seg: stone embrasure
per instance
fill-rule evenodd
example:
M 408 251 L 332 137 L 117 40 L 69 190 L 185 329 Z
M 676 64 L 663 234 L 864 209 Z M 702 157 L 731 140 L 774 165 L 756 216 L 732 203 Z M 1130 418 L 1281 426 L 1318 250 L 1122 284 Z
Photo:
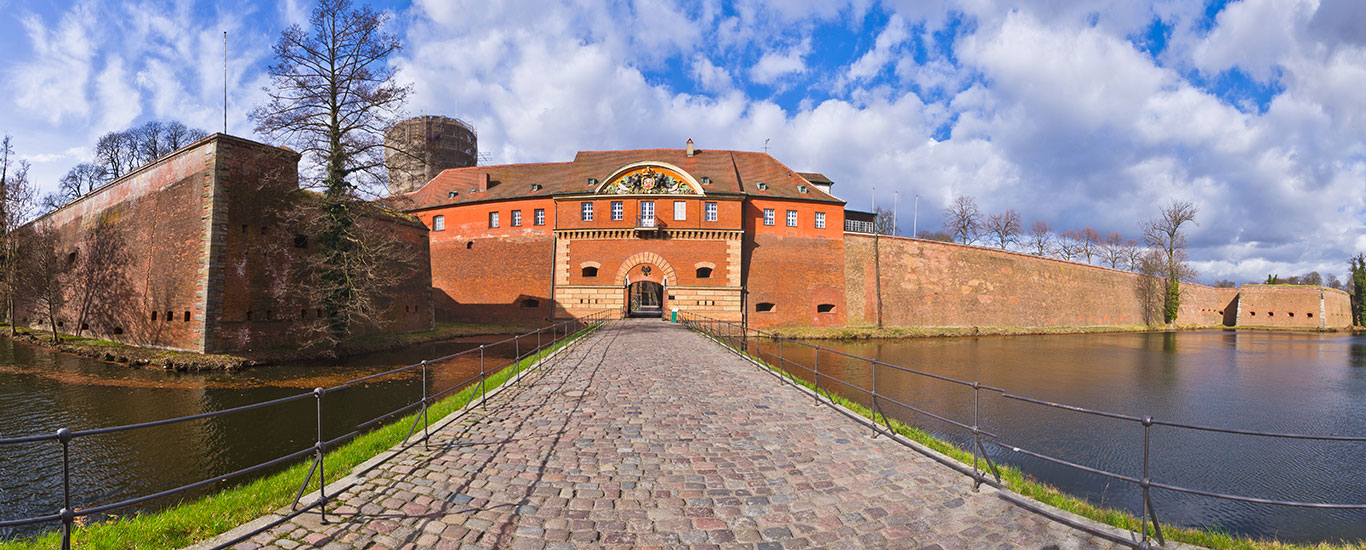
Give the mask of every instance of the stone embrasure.
M 544 373 L 496 396 L 485 411 L 476 410 L 434 435 L 430 450 L 416 446 L 397 455 L 333 501 L 326 526 L 311 512 L 242 544 L 238 548 L 477 548 L 554 549 L 616 547 L 759 548 L 1107 548 L 1113 545 L 1013 506 L 984 491 L 974 494 L 968 479 L 884 437 L 873 440 L 866 429 L 748 364 L 681 326 L 655 321 L 624 321 L 610 325 L 555 358 Z

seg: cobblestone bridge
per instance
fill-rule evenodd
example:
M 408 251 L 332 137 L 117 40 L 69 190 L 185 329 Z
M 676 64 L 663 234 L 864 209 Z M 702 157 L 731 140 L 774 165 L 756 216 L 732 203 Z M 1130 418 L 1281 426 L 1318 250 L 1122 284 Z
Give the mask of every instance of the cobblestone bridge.
M 760 548 L 1107 548 L 1110 544 L 1002 501 L 987 487 L 974 494 L 971 480 L 885 437 L 871 438 L 868 430 L 762 371 L 699 334 L 658 320 L 614 322 L 549 361 L 548 368 L 491 398 L 485 411 L 476 408 L 433 435 L 430 447 L 406 449 L 362 476 L 331 502 L 326 525 L 316 513 L 305 514 L 236 546 L 243 549 L 320 547 L 329 549 L 468 548 L 555 549 L 617 547 Z

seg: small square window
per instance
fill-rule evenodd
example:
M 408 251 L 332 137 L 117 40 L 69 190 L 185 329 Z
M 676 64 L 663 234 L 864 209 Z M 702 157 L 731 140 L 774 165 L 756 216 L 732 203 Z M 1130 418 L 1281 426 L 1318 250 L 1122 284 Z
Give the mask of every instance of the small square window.
M 593 202 L 581 202 L 581 221 L 593 221 Z
M 774 209 L 767 208 L 763 210 L 763 225 L 767 226 L 771 226 L 775 225 L 776 221 L 776 215 Z
M 445 231 L 445 222 L 444 215 L 438 215 L 433 217 L 433 231 Z
M 611 220 L 619 221 L 624 219 L 624 205 L 623 201 L 612 201 L 610 207 L 610 212 Z
M 826 228 L 826 214 L 823 212 L 816 212 L 815 215 L 815 228 L 820 229 Z
M 495 211 L 489 213 L 489 228 L 499 228 L 499 212 Z
M 686 220 L 686 201 L 674 201 L 674 220 Z
M 519 210 L 515 210 L 511 212 L 511 227 L 518 227 L 522 226 L 522 212 Z
M 705 221 L 714 222 L 718 220 L 717 206 L 717 202 L 705 202 Z
M 798 216 L 796 210 L 786 210 L 786 225 L 789 227 L 798 227 Z
M 534 209 L 534 225 L 541 226 L 545 225 L 546 222 L 545 217 L 545 209 Z

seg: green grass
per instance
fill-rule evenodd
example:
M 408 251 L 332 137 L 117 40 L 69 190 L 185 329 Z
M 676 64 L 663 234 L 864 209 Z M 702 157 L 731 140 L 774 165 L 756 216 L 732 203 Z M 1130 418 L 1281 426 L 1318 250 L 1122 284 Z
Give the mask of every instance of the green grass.
M 1003 484 L 1010 490 L 1045 504 L 1112 526 L 1139 532 L 1142 528 L 1141 520 L 1128 512 L 1098 506 L 1086 500 L 1071 496 L 1050 485 L 1038 481 L 1013 466 L 997 464 Z M 1366 543 L 1321 543 L 1314 545 L 1291 544 L 1278 541 L 1255 540 L 1236 536 L 1216 529 L 1192 529 L 1173 526 L 1164 523 L 1161 528 L 1166 539 L 1222 550 L 1366 550 Z M 878 414 L 861 404 L 826 390 L 821 395 L 855 413 L 872 420 L 885 428 L 889 424 L 895 433 L 969 466 L 973 464 L 973 453 L 903 422 Z M 753 355 L 723 343 L 724 345 L 784 378 L 813 391 L 817 391 L 814 385 Z
M 312 463 L 310 458 L 281 472 L 231 487 L 207 496 L 178 504 L 164 510 L 120 518 L 78 528 L 73 533 L 73 548 L 104 550 L 179 548 L 217 535 L 290 504 Z M 354 467 L 402 442 L 417 412 L 356 438 L 326 455 L 325 463 L 326 479 L 335 481 L 349 474 Z M 475 384 L 431 406 L 428 415 L 433 422 L 457 410 L 479 397 L 479 385 Z M 34 550 L 60 547 L 61 534 L 59 530 L 35 538 L 0 541 L 0 550 Z M 518 363 L 518 369 L 506 368 L 487 377 L 486 387 L 491 391 L 513 376 L 516 371 L 530 366 L 535 358 L 529 357 Z M 585 329 L 546 349 L 547 354 L 585 335 L 591 329 Z M 310 484 L 310 491 L 316 491 L 317 479 Z

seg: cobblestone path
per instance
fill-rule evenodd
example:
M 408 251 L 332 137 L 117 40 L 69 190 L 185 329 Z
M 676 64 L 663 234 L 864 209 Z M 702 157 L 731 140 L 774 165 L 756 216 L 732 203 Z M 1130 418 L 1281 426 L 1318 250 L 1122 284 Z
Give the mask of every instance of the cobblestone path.
M 1111 545 L 1003 502 L 987 489 L 972 494 L 970 480 L 884 437 L 872 440 L 867 430 L 758 369 L 681 326 L 655 321 L 624 321 L 609 325 L 556 359 L 553 368 L 492 400 L 486 413 L 470 415 L 434 435 L 430 450 L 416 446 L 376 469 L 329 507 L 330 524 L 320 524 L 318 514 L 306 514 L 242 544 L 238 548 L 479 548 L 554 549 L 616 547 L 763 548 L 1105 548 Z

